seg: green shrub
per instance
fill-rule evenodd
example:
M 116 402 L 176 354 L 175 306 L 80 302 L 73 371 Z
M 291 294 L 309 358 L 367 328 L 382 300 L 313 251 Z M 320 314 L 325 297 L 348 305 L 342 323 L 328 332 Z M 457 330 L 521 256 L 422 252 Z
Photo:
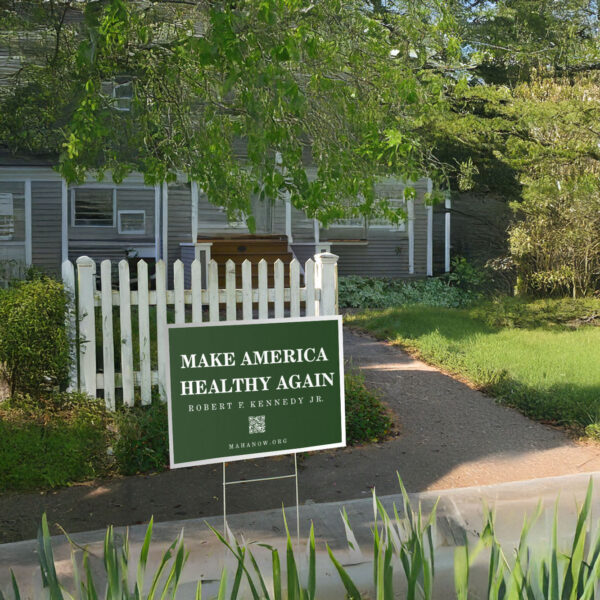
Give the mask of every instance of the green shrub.
M 364 377 L 359 373 L 346 373 L 345 378 L 346 439 L 348 444 L 354 444 L 380 441 L 388 436 L 392 428 L 392 421 L 384 406 L 377 395 L 366 387 Z
M 339 277 L 339 307 L 344 308 L 352 307 L 363 308 L 383 308 L 419 304 L 438 307 L 455 308 L 469 305 L 481 295 L 477 292 L 452 285 L 443 278 L 434 278 L 409 282 L 387 278 L 373 278 L 358 276 Z
M 0 375 L 4 377 L 10 386 L 12 395 L 19 392 L 38 397 L 46 390 L 65 383 L 68 377 L 69 365 L 69 342 L 65 326 L 65 319 L 67 312 L 67 299 L 62 284 L 47 277 L 39 277 L 32 280 L 16 282 L 7 289 L 0 291 Z
M 65 485 L 103 475 L 107 472 L 107 451 L 110 435 L 110 417 L 101 402 L 79 393 L 68 394 L 62 393 L 48 396 L 42 400 L 19 395 L 0 403 L 0 491 L 46 489 Z
M 141 472 L 164 470 L 169 462 L 168 429 L 167 418 L 167 405 L 157 400 L 150 405 L 126 408 L 117 413 L 115 417 L 118 431 L 118 435 L 113 448 L 116 467 L 121 474 L 132 475 Z
M 452 259 L 451 267 L 451 271 L 443 276 L 443 279 L 448 282 L 451 286 L 456 287 L 475 297 L 483 294 L 492 283 L 490 274 L 485 270 L 470 263 L 463 257 L 458 256 Z
M 164 470 L 169 462 L 167 405 L 157 400 L 150 405 L 124 408 L 115 415 L 117 435 L 113 448 L 116 469 L 123 475 L 132 475 L 137 473 Z M 347 374 L 345 378 L 346 403 L 346 436 L 349 444 L 379 441 L 391 432 L 392 422 L 378 396 L 366 388 L 362 374 Z

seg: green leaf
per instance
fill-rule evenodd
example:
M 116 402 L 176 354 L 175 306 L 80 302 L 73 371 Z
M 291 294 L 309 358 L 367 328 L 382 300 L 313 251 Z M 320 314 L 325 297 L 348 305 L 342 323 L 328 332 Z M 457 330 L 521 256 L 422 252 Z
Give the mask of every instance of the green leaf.
M 329 545 L 326 545 L 329 556 L 336 569 L 345 588 L 348 596 L 349 600 L 361 600 L 361 595 L 350 577 L 346 571 L 334 556 Z

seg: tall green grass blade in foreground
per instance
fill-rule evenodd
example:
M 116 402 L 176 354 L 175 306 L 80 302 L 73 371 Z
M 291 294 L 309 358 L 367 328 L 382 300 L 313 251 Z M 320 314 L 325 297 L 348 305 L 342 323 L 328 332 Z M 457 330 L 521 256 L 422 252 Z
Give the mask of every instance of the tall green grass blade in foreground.
M 472 598 L 470 575 L 475 560 L 484 549 L 489 549 L 487 589 L 477 591 L 477 597 L 491 600 L 596 600 L 600 574 L 600 529 L 590 533 L 592 497 L 591 479 L 585 499 L 578 512 L 575 530 L 566 550 L 558 543 L 558 502 L 555 509 L 550 542 L 547 546 L 531 545 L 528 540 L 532 527 L 541 513 L 541 504 L 533 516 L 525 520 L 514 556 L 507 557 L 496 535 L 494 514 L 484 509 L 484 525 L 477 542 L 470 547 L 467 540 L 454 554 L 455 597 L 459 600 Z M 390 518 L 381 502 L 374 495 L 373 504 L 375 511 L 373 593 L 366 596 L 380 600 L 392 600 L 397 582 L 406 587 L 405 600 L 429 600 L 433 598 L 434 562 L 433 530 L 437 504 L 426 519 L 420 506 L 414 510 L 402 485 L 404 510 L 402 519 L 394 505 L 394 519 Z M 129 581 L 131 553 L 127 533 L 121 545 L 111 526 L 105 534 L 103 563 L 106 576 L 101 583 L 94 581 L 87 551 L 83 552 L 80 563 L 72 551 L 74 597 L 78 600 L 163 600 L 176 598 L 184 566 L 188 557 L 181 533 L 167 549 L 153 573 L 147 573 L 153 526 L 150 521 L 141 548 L 134 581 Z M 304 588 L 284 514 L 286 534 L 286 587 L 284 591 L 278 550 L 266 544 L 257 544 L 270 552 L 270 574 L 263 573 L 249 546 L 241 545 L 235 538 L 229 543 L 217 530 L 212 530 L 238 561 L 230 589 L 227 570 L 222 571 L 217 596 L 219 600 L 248 598 L 274 600 L 313 600 L 320 597 L 317 588 L 317 556 L 314 529 L 311 525 L 307 548 L 307 584 Z M 44 514 L 38 540 L 38 557 L 45 598 L 52 600 L 67 600 L 74 598 L 61 586 L 55 566 L 47 520 Z M 362 598 L 357 584 L 326 544 L 329 557 L 339 576 L 348 598 L 358 600 Z M 11 572 L 13 600 L 20 600 L 22 596 L 15 578 Z M 257 581 L 257 586 L 246 564 L 248 556 Z M 196 600 L 201 600 L 201 585 L 199 581 L 195 591 Z M 349 538 L 351 546 L 359 546 L 353 534 Z M 150 579 L 149 591 L 144 593 L 144 583 Z M 245 575 L 250 596 L 242 585 Z M 66 536 L 73 549 L 79 548 Z M 98 595 L 99 584 L 105 591 Z M 1 590 L 0 600 L 6 600 Z
M 330 558 L 335 567 L 346 590 L 347 594 L 349 600 L 361 600 L 362 597 L 356 586 L 346 571 L 333 554 L 328 544 L 326 547 Z
M 142 600 L 143 588 L 149 551 L 152 537 L 153 527 L 153 516 L 149 522 L 140 553 L 140 557 L 138 563 L 137 575 L 135 591 L 135 600 Z
M 62 589 L 56 573 L 53 554 L 50 539 L 50 535 L 46 515 L 44 512 L 38 535 L 39 560 L 43 587 L 48 589 L 50 600 L 64 600 Z
M 312 522 L 309 535 L 309 564 L 308 577 L 307 594 L 308 600 L 314 600 L 316 591 L 316 553 L 315 549 L 314 526 Z

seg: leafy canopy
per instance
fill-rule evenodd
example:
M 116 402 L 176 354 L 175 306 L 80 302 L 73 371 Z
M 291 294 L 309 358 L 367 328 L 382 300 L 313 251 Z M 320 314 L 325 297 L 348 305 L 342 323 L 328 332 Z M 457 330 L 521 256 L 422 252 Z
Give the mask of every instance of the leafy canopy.
M 251 193 L 272 199 L 287 191 L 293 204 L 325 223 L 350 211 L 356 214 L 379 212 L 389 217 L 399 217 L 374 195 L 374 179 L 390 173 L 413 181 L 427 173 L 442 182 L 445 166 L 437 160 L 426 134 L 433 117 L 445 110 L 445 75 L 431 64 L 449 64 L 460 59 L 460 44 L 452 32 L 452 22 L 443 2 L 426 1 L 386 3 L 386 10 L 375 10 L 360 0 L 276 0 L 127 2 L 123 0 L 15 3 L 0 0 L 7 18 L 2 18 L 5 38 L 16 31 L 34 31 L 44 54 L 22 71 L 10 91 L 0 93 L 0 143 L 16 151 L 60 153 L 60 171 L 70 181 L 82 180 L 88 171 L 110 172 L 117 182 L 132 170 L 143 172 L 148 182 L 173 181 L 180 172 L 199 184 L 213 202 L 226 207 L 230 213 L 249 212 Z M 306 165 L 314 165 L 315 177 L 307 177 Z M 130 90 L 131 100 L 121 97 L 119 90 Z

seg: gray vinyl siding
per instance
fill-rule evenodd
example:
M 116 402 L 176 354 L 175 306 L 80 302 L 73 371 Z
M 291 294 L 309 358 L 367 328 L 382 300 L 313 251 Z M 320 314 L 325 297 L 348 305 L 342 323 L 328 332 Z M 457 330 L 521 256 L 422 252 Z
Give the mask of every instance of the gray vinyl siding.
M 423 276 L 427 276 L 427 210 L 424 201 L 424 192 L 420 193 L 417 189 L 417 197 L 415 198 L 414 209 L 415 214 L 414 225 L 414 269 L 415 275 Z
M 371 227 L 367 228 L 359 226 L 352 227 L 332 226 L 327 229 L 321 229 L 320 234 L 321 241 L 332 241 L 332 252 L 339 256 L 338 267 L 339 275 L 368 275 L 386 277 L 410 277 L 408 250 L 408 224 L 403 232 L 396 230 L 392 227 Z M 415 188 L 416 196 L 414 202 L 414 276 L 426 276 L 427 228 L 427 212 L 423 201 L 428 182 L 423 178 L 411 186 Z M 404 186 L 400 180 L 387 180 L 377 184 L 377 191 L 380 196 L 388 198 L 402 198 Z M 350 243 L 359 240 L 367 241 L 362 244 Z
M 272 216 L 272 234 L 285 234 L 286 230 L 286 216 L 285 218 L 286 209 L 285 202 L 279 198 L 277 201 L 272 204 L 272 210 L 271 208 Z
M 32 264 L 47 273 L 58 277 L 61 273 L 62 243 L 62 186 L 60 182 L 42 181 L 32 181 L 31 187 L 32 203 Z
M 445 210 L 444 203 L 440 203 L 434 206 L 433 223 L 433 271 L 434 275 L 439 275 L 445 272 Z
M 200 193 L 198 201 L 198 228 L 199 236 L 206 237 L 210 237 L 215 234 L 230 232 L 235 228 L 230 228 L 226 212 L 221 208 L 209 202 L 208 198 L 205 193 Z M 190 203 L 191 201 L 191 191 L 190 193 Z M 191 235 L 191 225 L 190 227 L 190 237 Z M 191 239 L 184 241 L 191 241 Z
M 175 261 L 181 257 L 181 242 L 192 242 L 191 213 L 191 191 L 190 186 L 186 184 L 180 185 L 170 185 L 168 189 L 168 246 L 169 282 L 172 282 L 173 271 L 172 266 Z
M 314 221 L 308 218 L 304 212 L 293 207 L 291 208 L 292 215 L 292 235 L 294 242 L 305 242 L 314 241 Z
M 380 277 L 391 277 L 395 278 L 408 276 L 407 251 L 407 240 L 380 240 L 370 240 L 367 245 L 333 245 L 332 252 L 339 256 L 338 265 L 338 272 L 340 276 L 351 275 L 358 275 Z M 399 247 L 400 253 L 396 253 Z

